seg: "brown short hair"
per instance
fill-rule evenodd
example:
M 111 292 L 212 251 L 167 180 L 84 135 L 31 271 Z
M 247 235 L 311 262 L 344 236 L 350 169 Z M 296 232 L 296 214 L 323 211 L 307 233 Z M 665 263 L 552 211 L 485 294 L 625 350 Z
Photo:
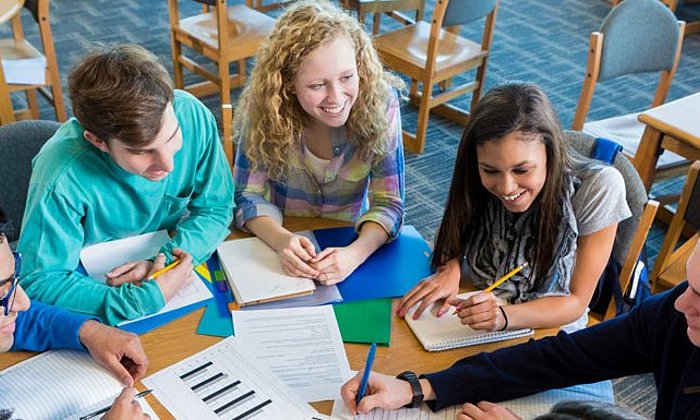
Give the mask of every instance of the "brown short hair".
M 144 146 L 151 143 L 161 128 L 163 114 L 168 103 L 173 101 L 173 88 L 169 74 L 155 55 L 140 46 L 132 44 L 125 44 L 114 46 L 98 45 L 94 51 L 79 61 L 71 72 L 68 79 L 70 97 L 72 102 L 74 114 L 86 130 L 90 131 L 101 140 L 107 142 L 115 138 L 131 146 Z

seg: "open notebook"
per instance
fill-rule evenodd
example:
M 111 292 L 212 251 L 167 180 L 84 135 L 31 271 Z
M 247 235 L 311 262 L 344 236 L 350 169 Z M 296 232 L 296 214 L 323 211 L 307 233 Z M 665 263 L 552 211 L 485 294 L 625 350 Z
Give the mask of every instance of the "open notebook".
M 308 278 L 294 277 L 285 274 L 278 255 L 274 250 L 257 237 L 233 240 L 223 242 L 217 249 L 220 262 L 231 287 L 237 303 L 241 306 L 257 304 L 298 297 L 313 294 L 315 287 L 314 281 Z
M 425 349 L 429 351 L 441 351 L 461 347 L 500 341 L 534 334 L 532 329 L 517 329 L 498 332 L 477 331 L 461 323 L 459 317 L 453 315 L 451 311 L 438 318 L 432 309 L 424 312 L 419 319 L 413 320 L 412 315 L 417 306 L 408 311 L 405 320 Z M 458 295 L 459 299 L 465 299 L 476 292 L 471 292 Z

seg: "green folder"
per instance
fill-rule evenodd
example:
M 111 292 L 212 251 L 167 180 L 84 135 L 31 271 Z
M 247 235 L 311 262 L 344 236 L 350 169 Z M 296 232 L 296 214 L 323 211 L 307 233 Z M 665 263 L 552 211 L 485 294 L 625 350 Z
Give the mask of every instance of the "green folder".
M 391 330 L 391 310 L 392 298 L 385 298 L 383 299 L 377 299 L 335 304 L 333 305 L 338 325 L 344 342 L 361 343 L 370 343 L 375 342 L 379 344 L 389 345 Z

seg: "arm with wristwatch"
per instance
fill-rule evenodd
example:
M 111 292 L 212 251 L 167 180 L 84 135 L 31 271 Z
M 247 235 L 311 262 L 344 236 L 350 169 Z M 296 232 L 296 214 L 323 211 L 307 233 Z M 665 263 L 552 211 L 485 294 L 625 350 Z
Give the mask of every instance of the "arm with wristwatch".
M 411 408 L 419 407 L 425 401 L 435 400 L 435 395 L 429 381 L 425 378 L 419 378 L 413 371 L 406 371 L 394 377 L 375 372 L 371 373 L 368 385 L 369 389 L 366 395 L 361 399 L 360 403 L 356 405 L 356 397 L 359 389 L 362 376 L 361 371 L 341 388 L 341 395 L 346 405 L 355 416 L 358 412 L 365 413 L 377 407 L 396 409 L 404 407 Z

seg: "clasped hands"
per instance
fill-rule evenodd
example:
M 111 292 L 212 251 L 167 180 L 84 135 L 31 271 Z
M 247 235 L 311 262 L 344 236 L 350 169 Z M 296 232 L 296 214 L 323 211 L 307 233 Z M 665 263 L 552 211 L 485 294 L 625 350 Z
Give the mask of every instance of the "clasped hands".
M 418 319 L 425 310 L 433 307 L 436 312 L 436 316 L 440 317 L 450 312 L 459 317 L 462 324 L 476 330 L 497 331 L 503 328 L 507 324 L 503 314 L 499 309 L 499 299 L 491 292 L 479 292 L 464 300 L 457 298 L 460 278 L 460 266 L 454 259 L 438 269 L 436 273 L 422 280 L 405 295 L 398 304 L 396 315 L 403 318 L 413 306 L 418 305 L 413 314 L 413 319 Z M 451 312 L 451 308 L 455 309 Z
M 279 255 L 284 272 L 290 276 L 311 278 L 326 286 L 341 282 L 351 274 L 363 261 L 358 253 L 353 250 L 352 246 L 342 247 L 329 247 L 318 253 L 312 241 L 306 237 L 298 235 L 292 233 L 283 237 L 279 242 L 272 245 Z

